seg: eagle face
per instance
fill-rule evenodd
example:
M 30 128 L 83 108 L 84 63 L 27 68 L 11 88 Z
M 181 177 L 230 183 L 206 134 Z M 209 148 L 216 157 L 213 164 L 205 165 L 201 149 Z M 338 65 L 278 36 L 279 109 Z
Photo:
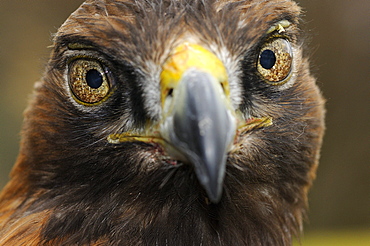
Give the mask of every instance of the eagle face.
M 52 54 L 42 81 L 36 84 L 34 97 L 26 113 L 20 155 L 12 173 L 12 178 L 0 198 L 0 243 L 27 243 L 37 245 L 290 245 L 292 238 L 300 233 L 307 202 L 307 191 L 314 179 L 323 132 L 323 99 L 309 71 L 307 59 L 302 56 L 302 42 L 298 26 L 300 9 L 294 2 L 277 0 L 269 1 L 100 1 L 88 0 L 68 18 L 55 36 Z

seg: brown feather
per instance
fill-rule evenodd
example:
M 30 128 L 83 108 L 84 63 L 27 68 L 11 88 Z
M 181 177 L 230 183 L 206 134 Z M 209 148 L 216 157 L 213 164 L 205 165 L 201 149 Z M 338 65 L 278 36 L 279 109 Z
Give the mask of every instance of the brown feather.
M 291 245 L 292 238 L 300 235 L 307 206 L 307 193 L 315 177 L 324 128 L 324 101 L 310 73 L 307 59 L 302 57 L 299 24 L 300 8 L 292 1 L 275 0 L 269 1 L 223 1 L 174 0 L 136 1 L 88 0 L 66 21 L 55 36 L 53 52 L 42 81 L 36 84 L 33 98 L 25 114 L 20 154 L 11 174 L 11 180 L 0 196 L 0 245 L 228 245 Z M 218 204 L 210 204 L 191 167 L 185 164 L 169 165 L 165 152 L 161 146 L 139 143 L 109 144 L 106 140 L 108 134 L 142 129 L 149 123 L 156 124 L 160 118 L 159 77 L 161 66 L 173 48 L 189 38 L 215 53 L 226 66 L 233 87 L 231 100 L 238 110 L 248 117 L 270 116 L 275 120 L 273 125 L 241 137 L 240 147 L 229 154 L 223 196 Z M 260 47 L 267 40 L 266 32 L 274 23 L 287 18 L 293 25 L 286 30 L 296 49 L 296 78 L 291 87 L 285 89 L 269 86 L 256 73 L 256 60 Z M 111 69 L 117 88 L 107 101 L 96 107 L 84 107 L 73 100 L 66 78 L 69 60 L 76 56 L 96 58 Z

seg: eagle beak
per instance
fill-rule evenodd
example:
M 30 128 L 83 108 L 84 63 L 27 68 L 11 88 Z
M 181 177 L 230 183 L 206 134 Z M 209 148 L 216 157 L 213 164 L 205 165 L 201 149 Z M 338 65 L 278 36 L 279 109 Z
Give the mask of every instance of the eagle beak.
M 228 153 L 238 152 L 242 145 L 243 140 L 252 130 L 269 126 L 273 124 L 272 118 L 267 116 L 259 118 L 246 118 L 240 112 L 235 111 L 231 103 L 227 73 L 223 64 L 213 53 L 199 45 L 184 43 L 174 49 L 162 66 L 160 77 L 162 116 L 158 126 L 148 125 L 143 132 L 130 131 L 126 132 L 109 134 L 107 139 L 110 144 L 118 144 L 126 142 L 142 142 L 152 144 L 161 144 L 172 158 L 192 165 L 200 183 L 213 203 L 220 202 Z
M 173 157 L 193 165 L 196 174 L 200 183 L 204 188 L 210 200 L 214 203 L 219 202 L 221 198 L 223 182 L 226 167 L 227 155 L 233 143 L 237 126 L 235 112 L 232 108 L 229 97 L 229 88 L 226 70 L 220 60 L 211 52 L 198 45 L 186 43 L 177 47 L 164 64 L 161 76 L 161 97 L 163 113 L 160 129 L 160 134 L 165 141 L 167 150 Z

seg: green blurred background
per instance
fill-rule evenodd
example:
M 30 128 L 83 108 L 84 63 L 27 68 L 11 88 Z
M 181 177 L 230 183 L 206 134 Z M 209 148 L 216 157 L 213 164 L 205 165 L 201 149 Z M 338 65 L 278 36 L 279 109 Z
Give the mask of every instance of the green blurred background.
M 318 175 L 310 194 L 310 209 L 309 220 L 306 224 L 306 235 L 303 239 L 303 245 L 370 245 L 370 161 L 369 147 L 370 133 L 369 129 L 370 111 L 370 73 L 370 37 L 370 1 L 366 0 L 302 0 L 298 3 L 305 9 L 304 28 L 310 36 L 309 43 L 313 72 L 318 78 L 318 83 L 327 99 L 327 128 Z M 6 184 L 10 170 L 16 158 L 20 138 L 19 133 L 22 121 L 22 113 L 25 108 L 34 83 L 41 76 L 50 51 L 47 46 L 51 45 L 51 36 L 70 14 L 83 0 L 35 0 L 31 1 L 19 0 L 0 0 L 0 134 L 0 189 Z

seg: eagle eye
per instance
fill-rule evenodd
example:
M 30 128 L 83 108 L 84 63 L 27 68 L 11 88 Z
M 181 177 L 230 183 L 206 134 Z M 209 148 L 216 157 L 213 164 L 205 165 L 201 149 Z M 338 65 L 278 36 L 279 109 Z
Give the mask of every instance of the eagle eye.
M 260 51 L 257 66 L 258 71 L 266 81 L 274 85 L 280 84 L 286 81 L 290 74 L 292 69 L 293 54 L 291 45 L 289 41 L 285 39 L 281 38 L 277 38 L 263 45 L 262 49 Z
M 68 77 L 69 81 L 69 85 L 72 92 L 76 101 L 85 105 L 95 105 L 95 104 L 103 101 L 108 95 L 110 91 L 111 87 L 108 74 L 108 70 L 97 61 L 93 59 L 80 58 L 72 61 L 69 65 Z

